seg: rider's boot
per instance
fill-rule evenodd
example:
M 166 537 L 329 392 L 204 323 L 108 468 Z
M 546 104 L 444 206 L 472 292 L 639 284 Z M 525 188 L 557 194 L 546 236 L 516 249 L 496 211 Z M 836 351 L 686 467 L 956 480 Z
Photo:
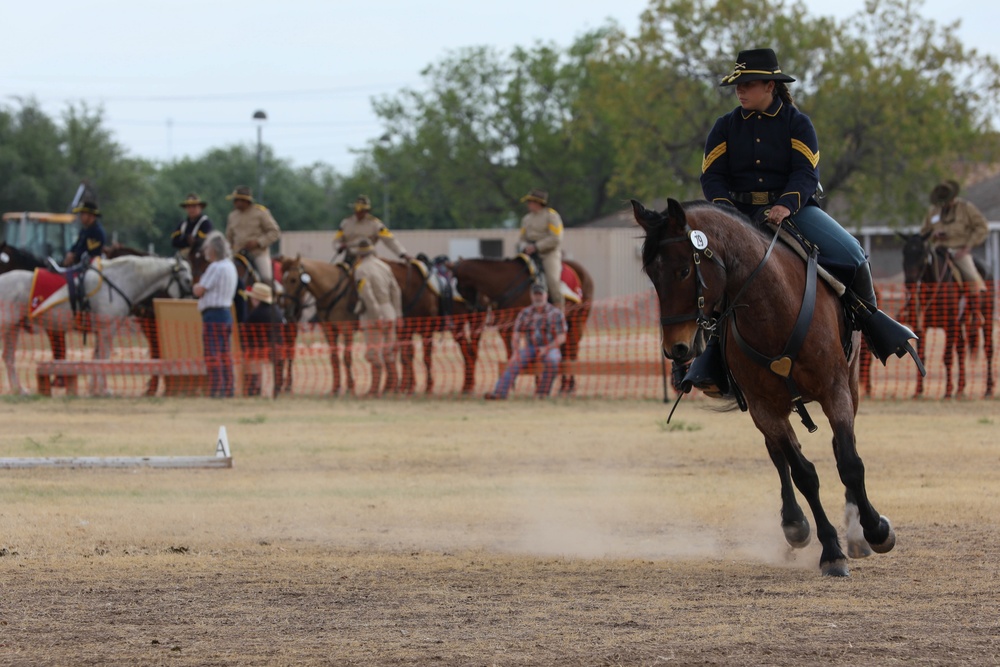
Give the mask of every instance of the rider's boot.
M 878 308 L 869 262 L 865 262 L 858 268 L 853 281 L 844 297 L 848 312 L 854 323 L 854 328 L 860 330 L 864 336 L 873 355 L 885 365 L 888 358 L 893 355 L 900 357 L 909 354 L 913 359 L 922 375 L 926 374 L 925 368 L 909 340 L 918 338 L 909 328 L 895 321 Z
M 711 336 L 703 352 L 691 362 L 690 366 L 680 383 L 680 390 L 688 394 L 693 386 L 697 388 L 710 397 L 721 398 L 730 392 L 729 382 L 727 372 L 723 363 L 721 346 L 717 336 Z

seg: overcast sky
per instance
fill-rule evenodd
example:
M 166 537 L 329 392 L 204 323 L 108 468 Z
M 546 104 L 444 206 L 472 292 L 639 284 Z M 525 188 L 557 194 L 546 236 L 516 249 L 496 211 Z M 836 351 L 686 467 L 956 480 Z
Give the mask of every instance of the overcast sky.
M 257 143 L 253 112 L 264 109 L 268 117 L 260 132 L 278 155 L 300 166 L 322 160 L 343 173 L 352 169 L 354 150 L 383 134 L 371 107 L 371 97 L 421 85 L 420 70 L 459 47 L 490 44 L 502 49 L 532 45 L 540 40 L 567 47 L 582 32 L 601 26 L 611 17 L 634 35 L 648 0 L 238 0 L 90 0 L 86 2 L 4 0 L 0 15 L 4 28 L 4 56 L 0 60 L 0 102 L 11 105 L 16 97 L 35 96 L 49 115 L 58 115 L 70 101 L 104 107 L 109 127 L 132 154 L 158 160 L 200 155 L 210 148 L 238 142 Z M 962 19 L 961 40 L 1000 59 L 1000 3 L 995 0 L 927 0 L 920 12 L 941 24 Z M 863 0 L 806 0 L 812 15 L 831 14 L 843 19 L 863 8 Z

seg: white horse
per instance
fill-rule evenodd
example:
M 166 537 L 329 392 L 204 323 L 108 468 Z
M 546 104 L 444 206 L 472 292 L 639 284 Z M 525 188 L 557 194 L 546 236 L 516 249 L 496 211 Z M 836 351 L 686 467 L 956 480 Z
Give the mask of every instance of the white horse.
M 97 361 L 110 359 L 113 336 L 134 306 L 158 292 L 165 290 L 173 299 L 191 294 L 192 276 L 190 265 L 184 259 L 141 256 L 124 256 L 92 264 L 87 270 L 84 279 L 84 291 L 89 295 L 90 311 L 96 337 L 94 357 Z M 16 270 L 0 275 L 0 336 L 3 346 L 3 357 L 12 393 L 28 393 L 21 386 L 16 372 L 15 359 L 19 331 L 23 322 L 29 313 L 33 275 L 31 271 Z M 74 321 L 68 299 L 68 288 L 64 285 L 46 301 L 62 301 L 32 319 L 31 322 L 48 331 L 67 331 L 73 329 Z M 90 381 L 91 395 L 106 394 L 106 378 L 100 374 L 95 374 Z

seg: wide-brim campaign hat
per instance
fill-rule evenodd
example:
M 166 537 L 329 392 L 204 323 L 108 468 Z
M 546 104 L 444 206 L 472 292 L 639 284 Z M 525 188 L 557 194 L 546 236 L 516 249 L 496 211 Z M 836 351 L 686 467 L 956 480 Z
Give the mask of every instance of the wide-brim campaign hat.
M 941 205 L 950 201 L 956 197 L 960 189 L 959 184 L 953 180 L 946 180 L 933 188 L 930 194 L 930 203 L 933 205 Z
M 253 284 L 246 291 L 247 296 L 248 296 L 268 304 L 273 304 L 274 296 L 272 288 L 265 283 L 258 282 Z
M 794 82 L 795 79 L 782 72 L 775 53 L 772 49 L 768 48 L 740 51 L 737 57 L 733 72 L 723 79 L 719 86 L 728 86 L 748 82 L 761 80 L 765 81 Z
M 355 210 L 371 210 L 371 203 L 370 199 L 367 195 L 359 195 L 353 203 L 348 206 Z
M 226 197 L 227 200 L 244 200 L 253 203 L 252 191 L 250 187 L 246 186 L 237 186 L 231 194 Z
M 205 201 L 198 195 L 194 193 L 190 193 L 186 196 L 185 200 L 178 205 L 183 208 L 189 206 L 195 205 L 205 207 L 209 204 Z
M 544 206 L 548 203 L 548 192 L 540 189 L 533 189 L 519 200 L 523 203 L 526 202 L 536 202 Z
M 101 213 L 95 202 L 85 201 L 71 210 L 74 213 L 90 213 L 96 216 L 100 216 Z

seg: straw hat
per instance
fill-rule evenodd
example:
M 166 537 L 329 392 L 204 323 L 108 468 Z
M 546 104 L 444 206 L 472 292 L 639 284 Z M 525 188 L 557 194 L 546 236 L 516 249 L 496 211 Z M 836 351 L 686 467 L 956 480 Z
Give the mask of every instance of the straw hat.
M 246 186 L 237 186 L 231 194 L 226 197 L 227 200 L 244 200 L 253 203 L 252 191 L 250 187 Z
M 267 304 L 273 304 L 274 298 L 273 292 L 271 287 L 264 283 L 257 282 L 252 285 L 246 291 L 247 296 L 251 297 Z
M 537 202 L 543 206 L 547 205 L 548 199 L 548 192 L 537 188 L 532 190 L 520 199 L 521 202 Z

